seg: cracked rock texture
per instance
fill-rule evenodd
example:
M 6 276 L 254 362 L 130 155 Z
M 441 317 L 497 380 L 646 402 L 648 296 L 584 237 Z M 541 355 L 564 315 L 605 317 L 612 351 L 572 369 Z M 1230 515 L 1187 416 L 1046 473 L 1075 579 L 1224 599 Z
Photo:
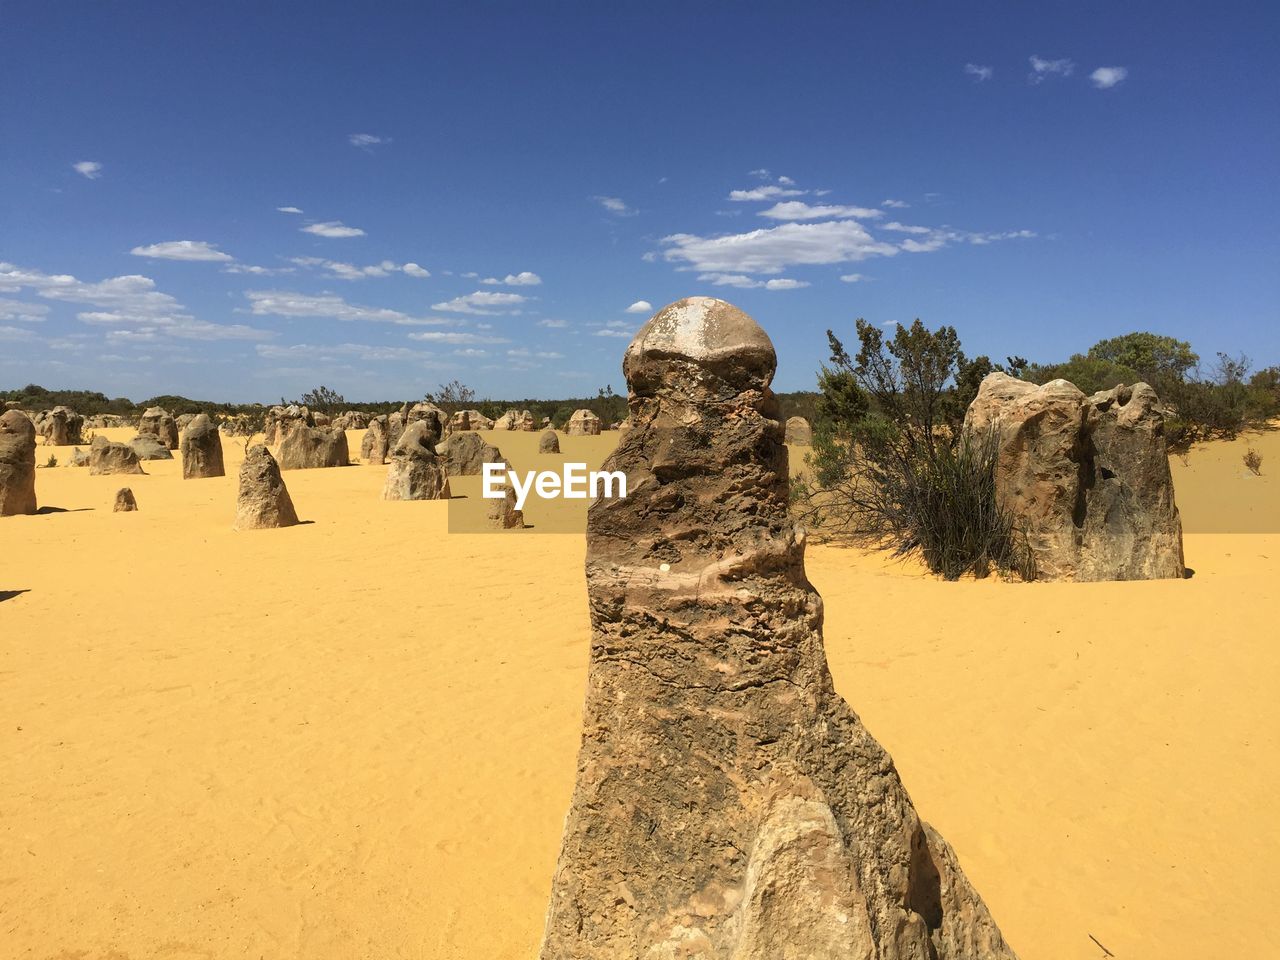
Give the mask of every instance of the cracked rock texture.
M 234 529 L 241 530 L 287 527 L 299 523 L 295 509 L 275 459 L 264 445 L 255 445 L 249 449 L 240 469 Z
M 382 496 L 384 500 L 420 500 L 449 499 L 450 491 L 445 460 L 436 453 L 435 447 L 441 437 L 441 426 L 439 418 L 433 412 L 427 419 L 413 422 L 403 432 L 392 453 Z
M 598 500 L 589 511 L 586 566 L 592 627 L 591 659 L 577 780 L 557 865 L 541 952 L 543 960 L 642 958 L 646 960 L 1000 960 L 1014 956 L 944 840 L 919 819 L 890 758 L 834 690 L 822 647 L 822 601 L 805 577 L 803 538 L 788 517 L 789 479 L 782 424 L 769 385 L 777 362 L 771 341 L 751 318 L 719 299 L 691 298 L 663 308 L 641 329 L 625 355 L 632 424 L 603 468 L 627 473 L 628 497 Z
M 1182 533 L 1164 435 L 1164 411 L 1154 390 L 1146 383 L 1117 387 L 1087 397 L 1069 381 L 1058 379 L 1039 386 L 998 372 L 985 377 L 965 417 L 966 431 L 996 431 L 998 448 L 996 475 L 997 497 L 1021 525 L 1036 565 L 1036 579 L 1087 581 L 1181 578 L 1184 574 Z

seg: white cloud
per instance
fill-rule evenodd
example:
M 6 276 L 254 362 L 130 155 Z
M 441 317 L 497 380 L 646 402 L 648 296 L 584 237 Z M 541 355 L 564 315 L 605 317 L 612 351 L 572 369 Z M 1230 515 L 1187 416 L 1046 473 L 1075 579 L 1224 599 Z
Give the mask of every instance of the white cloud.
M 593 197 L 604 209 L 613 214 L 620 216 L 630 216 L 635 215 L 638 211 L 630 207 L 621 199 L 616 197 L 602 196 L 597 195 Z
M 548 318 L 545 318 L 537 321 L 536 325 L 552 329 L 560 329 L 567 328 L 569 324 L 568 320 Z
M 787 176 L 779 176 L 776 182 L 784 186 L 794 186 L 795 182 L 793 179 Z
M 768 185 L 742 190 L 731 190 L 728 200 L 740 202 L 769 200 L 781 197 L 788 197 L 804 195 L 808 191 L 797 189 L 787 188 L 780 186 Z
M 1051 60 L 1042 58 L 1037 55 L 1032 55 L 1029 59 L 1033 72 L 1029 76 L 1029 80 L 1034 83 L 1039 83 L 1050 76 L 1057 76 L 1068 77 L 1074 72 L 1075 66 L 1074 62 L 1066 58 Z
M 431 276 L 430 272 L 415 262 L 409 262 L 404 264 L 401 268 L 404 273 L 415 278 L 427 278 Z
M 259 345 L 255 349 L 258 355 L 266 359 L 279 360 L 334 361 L 354 359 L 363 361 L 418 360 L 432 358 L 431 353 L 406 347 L 349 343 L 319 345 L 302 343 L 285 346 L 270 344 Z
M 850 283 L 856 283 L 864 281 L 868 278 L 860 273 L 853 273 L 841 275 L 839 279 L 843 282 Z
M 919 241 L 912 239 L 905 240 L 901 245 L 901 249 L 913 253 L 933 252 L 943 247 L 946 243 L 946 239 L 942 237 L 933 237 L 924 241 Z
M 667 261 L 708 273 L 778 273 L 792 265 L 821 265 L 863 260 L 875 256 L 892 256 L 898 252 L 896 245 L 874 239 L 861 224 L 851 219 L 812 224 L 788 223 L 772 228 L 724 236 L 706 237 L 689 234 L 676 234 L 663 238 L 661 242 L 669 246 L 662 254 Z
M 605 327 L 594 331 L 593 336 L 625 338 L 629 339 L 634 335 L 628 330 L 609 327 Z
M 760 179 L 771 179 L 772 177 L 771 171 L 766 168 L 758 168 L 748 172 L 748 175 Z
M 230 263 L 223 268 L 221 272 L 231 274 L 244 274 L 262 276 L 293 273 L 295 268 L 271 268 L 255 265 L 236 263 Z
M 431 309 L 452 312 L 485 315 L 496 315 L 505 313 L 518 312 L 510 309 L 526 302 L 529 298 L 518 294 L 487 291 L 477 291 L 445 302 L 434 304 Z
M 198 262 L 229 262 L 236 259 L 230 255 L 216 249 L 216 245 L 204 241 L 176 240 L 135 247 L 130 251 L 131 255 L 160 259 Z
M 101 163 L 96 161 L 80 161 L 71 165 L 75 171 L 86 178 L 91 180 L 100 178 L 103 167 Z
M 430 273 L 415 263 L 401 265 L 389 260 L 363 267 L 344 262 L 328 260 L 323 257 L 290 257 L 290 262 L 302 267 L 316 267 L 326 270 L 335 278 L 350 281 L 371 278 L 381 278 L 402 272 L 408 275 L 420 278 L 430 277 Z
M 22 328 L 0 325 L 0 341 L 5 341 L 32 340 L 35 336 L 31 330 Z
M 43 305 L 26 303 L 14 300 L 0 299 L 0 320 L 33 323 L 43 322 L 49 312 L 50 308 Z
M 346 238 L 364 236 L 366 232 L 361 229 L 344 225 L 339 221 L 329 221 L 310 224 L 299 229 L 303 232 L 327 238 Z
M 882 201 L 881 206 L 893 209 L 904 209 L 910 206 L 908 203 L 897 199 L 886 199 Z
M 506 338 L 463 332 L 425 331 L 423 332 L 409 334 L 409 339 L 425 342 L 452 344 L 499 344 L 511 342 Z
M 769 290 L 784 290 L 797 289 L 810 286 L 808 282 L 785 278 L 775 278 L 767 281 L 754 279 L 748 276 L 740 274 L 708 273 L 699 275 L 698 280 L 710 283 L 716 286 L 729 286 L 742 289 L 762 288 Z
M 646 300 L 637 300 L 627 307 L 624 312 L 634 314 L 642 314 L 652 312 L 653 308 L 650 302 Z
M 782 201 L 767 209 L 758 213 L 759 216 L 781 221 L 795 221 L 819 219 L 868 218 L 876 218 L 883 215 L 882 210 L 852 206 L 826 205 L 810 205 L 802 201 Z
M 392 142 L 387 138 L 366 133 L 353 133 L 348 136 L 348 142 L 352 145 L 364 149 L 369 150 L 376 146 Z
M 931 228 L 914 225 L 906 225 L 896 221 L 892 221 L 883 225 L 883 229 L 891 231 L 913 234 L 927 234 L 931 232 Z
M 132 325 L 138 337 L 156 338 L 160 336 L 184 339 L 263 339 L 271 337 L 272 333 L 237 324 L 225 325 L 196 319 L 173 297 L 157 290 L 154 280 L 138 275 L 119 276 L 96 282 L 84 282 L 70 275 L 50 275 L 39 271 L 22 269 L 8 263 L 0 263 L 0 290 L 33 289 L 37 295 L 51 300 L 88 305 L 100 309 L 77 313 L 77 319 L 87 324 L 115 326 Z
M 563 359 L 564 355 L 560 353 L 552 351 L 533 351 L 527 348 L 513 348 L 506 351 L 507 356 L 543 359 Z
M 1091 80 L 1097 89 L 1109 89 L 1116 86 L 1127 78 L 1128 72 L 1127 68 L 1119 66 L 1099 67 L 1089 75 Z
M 325 294 L 314 295 L 288 291 L 266 290 L 253 290 L 245 293 L 250 302 L 252 314 L 261 316 L 266 315 L 300 318 L 327 318 L 345 321 L 382 322 L 400 325 L 424 325 L 447 324 L 453 322 L 442 318 L 416 318 L 396 310 L 358 305 L 349 303 L 337 295 Z
M 965 75 L 973 76 L 979 82 L 990 80 L 994 72 L 992 67 L 988 66 L 979 65 L 972 63 L 967 63 L 964 68 Z
M 280 206 L 275 209 L 279 212 L 289 214 L 302 214 L 303 210 L 295 206 Z
M 509 274 L 504 278 L 500 279 L 492 277 L 486 278 L 480 281 L 482 284 L 491 285 L 524 286 L 536 286 L 542 283 L 540 276 L 530 271 L 523 271 L 518 274 Z

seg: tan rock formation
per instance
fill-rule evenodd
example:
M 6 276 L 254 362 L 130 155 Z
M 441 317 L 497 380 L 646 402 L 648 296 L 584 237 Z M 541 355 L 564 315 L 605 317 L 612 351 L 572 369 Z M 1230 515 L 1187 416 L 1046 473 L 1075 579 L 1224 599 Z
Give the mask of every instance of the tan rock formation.
M 494 428 L 494 422 L 476 410 L 464 410 L 453 413 L 449 423 L 449 429 L 451 433 L 456 432 L 482 430 L 489 430 Z
M 370 419 L 365 433 L 362 437 L 360 458 L 364 463 L 380 465 L 384 463 L 389 450 L 388 427 L 388 417 L 384 414 Z
M 473 432 L 464 431 L 453 434 L 443 446 L 442 450 L 447 462 L 447 471 L 449 476 L 469 476 L 482 475 L 484 463 L 506 462 L 499 449 L 488 443 Z
M 136 452 L 130 445 L 111 441 L 100 435 L 91 442 L 89 454 L 89 475 L 130 474 L 144 474 Z
M 178 449 L 180 440 L 176 423 L 171 415 L 161 407 L 149 407 L 143 412 L 138 425 L 138 435 L 156 435 L 168 450 Z
M 46 445 L 55 446 L 77 445 L 83 442 L 82 433 L 84 418 L 73 410 L 60 404 L 51 409 L 41 423 L 41 430 Z
M 450 494 L 445 462 L 436 452 L 435 447 L 440 438 L 440 424 L 436 415 L 432 412 L 427 419 L 413 422 L 405 430 L 392 452 L 382 496 L 383 500 L 420 500 L 449 499 Z
M 290 427 L 278 448 L 278 463 L 281 470 L 309 469 L 348 466 L 350 462 L 348 445 L 345 432 L 335 427 L 310 427 L 299 423 Z
M 565 431 L 568 436 L 578 436 L 599 435 L 601 431 L 601 419 L 589 409 L 578 409 L 567 422 Z
M 557 454 L 561 453 L 558 435 L 553 429 L 547 429 L 541 435 L 539 441 L 539 453 L 546 454 Z
M 994 432 L 998 449 L 996 484 L 1001 504 L 1013 514 L 1027 538 L 1039 579 L 1088 581 L 1177 578 L 1184 576 L 1181 528 L 1164 439 L 1164 413 L 1152 388 L 1142 383 L 1087 396 L 1065 379 L 1038 386 L 998 372 L 985 378 L 966 416 L 965 429 L 973 433 Z
M 36 429 L 31 419 L 16 409 L 8 409 L 0 417 L 0 517 L 4 516 L 33 514 L 37 512 L 37 501 L 35 489 L 35 465 Z
M 534 416 L 530 410 L 521 411 L 513 409 L 507 411 L 494 422 L 492 429 L 496 430 L 533 432 L 536 428 Z
M 555 877 L 541 954 L 543 960 L 715 958 L 719 960 L 1006 960 L 1013 955 L 943 839 L 919 819 L 890 759 L 832 687 L 821 640 L 822 602 L 804 575 L 804 541 L 788 516 L 789 473 L 777 403 L 768 387 L 777 361 L 770 340 L 752 319 L 724 301 L 693 297 L 662 309 L 640 330 L 624 357 L 633 425 L 603 468 L 627 473 L 628 497 L 597 500 L 589 510 L 586 565 L 593 638 L 578 776 Z
M 115 496 L 113 506 L 113 512 L 134 512 L 138 510 L 138 506 L 134 495 L 130 487 L 119 488 Z
M 281 445 L 296 426 L 315 427 L 314 417 L 306 406 L 291 404 L 272 406 L 265 415 L 264 424 L 264 443 L 274 446 Z
M 789 444 L 806 446 L 812 444 L 812 432 L 809 422 L 803 417 L 795 416 L 788 419 L 785 426 L 785 442 Z
M 272 528 L 291 526 L 299 522 L 295 509 L 275 459 L 264 445 L 256 445 L 250 448 L 240 469 L 236 516 L 234 528 L 238 530 Z
M 128 442 L 140 461 L 152 460 L 168 460 L 173 459 L 173 455 L 166 443 L 159 435 L 148 433 L 140 433 Z
M 181 452 L 184 479 L 195 479 L 225 476 L 222 447 L 219 432 L 207 415 L 199 414 L 189 421 L 182 433 L 181 442 Z

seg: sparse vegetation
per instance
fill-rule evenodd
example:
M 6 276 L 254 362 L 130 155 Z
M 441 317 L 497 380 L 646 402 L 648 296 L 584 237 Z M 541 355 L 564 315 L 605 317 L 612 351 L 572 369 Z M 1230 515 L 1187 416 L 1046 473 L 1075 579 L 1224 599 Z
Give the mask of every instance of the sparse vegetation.
M 52 468 L 57 467 L 58 463 L 56 455 L 50 454 L 47 461 L 44 465 L 45 468 Z
M 1263 459 L 1261 455 L 1255 448 L 1248 447 L 1242 459 L 1244 465 L 1256 476 L 1260 476 Z
M 326 386 L 321 385 L 303 393 L 297 404 L 308 407 L 312 412 L 339 413 L 346 409 L 346 401 L 342 394 Z
M 807 460 L 812 475 L 798 482 L 795 493 L 798 512 L 816 529 L 905 555 L 918 551 L 930 570 L 952 580 L 970 571 L 981 578 L 994 569 L 1031 579 L 1035 569 L 1014 521 L 997 503 L 994 484 L 995 450 L 993 438 L 965 436 L 961 429 L 964 413 L 983 376 L 997 368 L 987 357 L 967 358 L 953 327 L 930 331 L 919 321 L 898 329 L 887 344 L 879 328 L 858 319 L 859 351 L 852 357 L 832 331 L 828 331 L 832 361 L 820 371 L 814 448 Z

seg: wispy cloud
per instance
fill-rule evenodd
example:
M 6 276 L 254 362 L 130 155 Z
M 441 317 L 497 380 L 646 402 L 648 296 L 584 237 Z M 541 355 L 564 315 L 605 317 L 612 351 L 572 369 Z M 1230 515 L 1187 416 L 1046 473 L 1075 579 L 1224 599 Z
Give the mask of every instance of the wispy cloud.
M 414 317 L 397 310 L 352 304 L 333 294 L 307 294 L 291 291 L 269 290 L 250 290 L 245 295 L 250 302 L 250 311 L 255 315 L 267 315 L 297 318 L 325 318 L 349 321 L 388 323 L 400 325 L 430 325 L 447 324 L 453 322 L 444 318 Z
M 625 312 L 631 314 L 643 314 L 652 312 L 653 308 L 650 302 L 646 300 L 637 300 L 626 308 Z
M 690 234 L 674 234 L 661 239 L 667 247 L 662 256 L 669 262 L 705 273 L 778 273 L 793 265 L 823 265 L 862 260 L 870 257 L 895 255 L 899 250 L 895 245 L 875 239 L 862 224 L 851 219 L 818 223 L 787 223 L 773 228 L 722 236 L 701 236 Z
M 509 343 L 510 339 L 485 334 L 451 331 L 426 331 L 409 334 L 409 339 L 424 342 L 456 345 L 463 344 L 498 344 Z
M 914 234 L 927 234 L 932 232 L 932 228 L 923 226 L 903 224 L 896 221 L 892 221 L 882 225 L 882 229 L 895 232 Z
M 1039 83 L 1048 77 L 1055 76 L 1068 77 L 1074 72 L 1075 66 L 1074 62 L 1067 58 L 1051 60 L 1032 55 L 1029 59 L 1032 71 L 1028 79 L 1033 83 Z
M 798 221 L 819 219 L 870 218 L 878 218 L 884 214 L 878 209 L 853 206 L 829 205 L 810 205 L 802 201 L 782 201 L 765 210 L 758 212 L 759 216 L 782 221 Z
M 775 278 L 767 280 L 758 280 L 742 274 L 707 273 L 698 275 L 698 281 L 710 283 L 716 286 L 728 286 L 743 289 L 764 289 L 773 291 L 798 289 L 810 286 L 809 282 L 786 278 Z
M 50 308 L 44 305 L 27 303 L 19 301 L 4 299 L 0 299 L 0 321 L 13 321 L 31 323 L 43 322 L 49 312 Z
M 967 63 L 964 68 L 965 75 L 973 76 L 977 82 L 983 82 L 991 79 L 993 75 L 994 71 L 992 67 L 971 63 Z
M 47 299 L 91 306 L 99 309 L 77 313 L 77 319 L 86 324 L 130 329 L 137 338 L 169 338 L 207 340 L 246 339 L 267 339 L 275 334 L 238 324 L 220 324 L 200 320 L 191 315 L 177 299 L 158 290 L 153 279 L 139 275 L 118 276 L 95 282 L 82 281 L 71 275 L 50 275 L 37 270 L 24 269 L 8 263 L 0 263 L 0 290 L 13 291 L 26 288 Z
M 421 360 L 433 357 L 430 352 L 399 346 L 346 343 L 326 345 L 301 343 L 290 345 L 263 344 L 255 347 L 256 353 L 265 359 L 280 360 L 304 360 L 314 362 L 327 362 L 351 360 L 373 361 Z
M 435 310 L 468 314 L 491 315 L 519 312 L 513 309 L 528 301 L 529 298 L 519 294 L 488 291 L 478 291 L 431 306 Z
M 896 199 L 884 199 L 880 205 L 891 209 L 903 209 L 907 208 L 911 205 L 904 201 Z
M 348 142 L 353 146 L 370 151 L 377 146 L 386 144 L 391 142 L 390 138 L 364 133 L 353 133 L 348 135 Z
M 501 279 L 493 277 L 486 278 L 480 281 L 482 284 L 491 285 L 524 286 L 534 286 L 542 284 L 542 279 L 538 274 L 528 271 L 523 271 L 517 274 L 509 274 Z
M 1090 74 L 1090 78 L 1096 88 L 1101 89 L 1110 89 L 1124 81 L 1128 75 L 1128 69 L 1121 66 L 1112 66 L 1110 67 L 1099 67 Z
M 216 249 L 216 245 L 203 241 L 179 240 L 134 247 L 130 252 L 132 255 L 150 258 L 183 261 L 216 262 L 229 262 L 236 259 L 230 255 Z
M 351 281 L 372 278 L 384 278 L 396 273 L 402 273 L 419 278 L 430 277 L 430 272 L 415 263 L 399 264 L 389 260 L 384 260 L 377 264 L 359 266 L 344 262 L 330 260 L 318 257 L 290 257 L 290 262 L 303 267 L 315 267 L 326 271 L 334 278 Z
M 551 329 L 562 329 L 569 327 L 569 322 L 563 319 L 547 318 L 537 320 L 537 325 Z
M 303 210 L 295 206 L 280 206 L 275 209 L 279 212 L 287 214 L 302 214 Z
M 71 165 L 73 170 L 88 179 L 93 180 L 100 178 L 102 173 L 103 166 L 100 162 L 87 160 L 76 162 Z
M 765 185 L 743 190 L 732 190 L 729 195 L 728 200 L 738 202 L 763 201 L 784 197 L 802 196 L 809 191 L 778 185 Z
M 633 216 L 639 212 L 635 209 L 630 207 L 621 198 L 608 196 L 603 196 L 597 195 L 592 198 L 610 213 L 619 216 Z
M 365 231 L 359 228 L 347 226 L 339 221 L 328 221 L 310 224 L 299 229 L 303 232 L 326 238 L 347 238 L 365 236 Z
M 856 283 L 865 281 L 867 277 L 860 273 L 852 273 L 841 275 L 839 279 L 843 282 L 848 283 Z

